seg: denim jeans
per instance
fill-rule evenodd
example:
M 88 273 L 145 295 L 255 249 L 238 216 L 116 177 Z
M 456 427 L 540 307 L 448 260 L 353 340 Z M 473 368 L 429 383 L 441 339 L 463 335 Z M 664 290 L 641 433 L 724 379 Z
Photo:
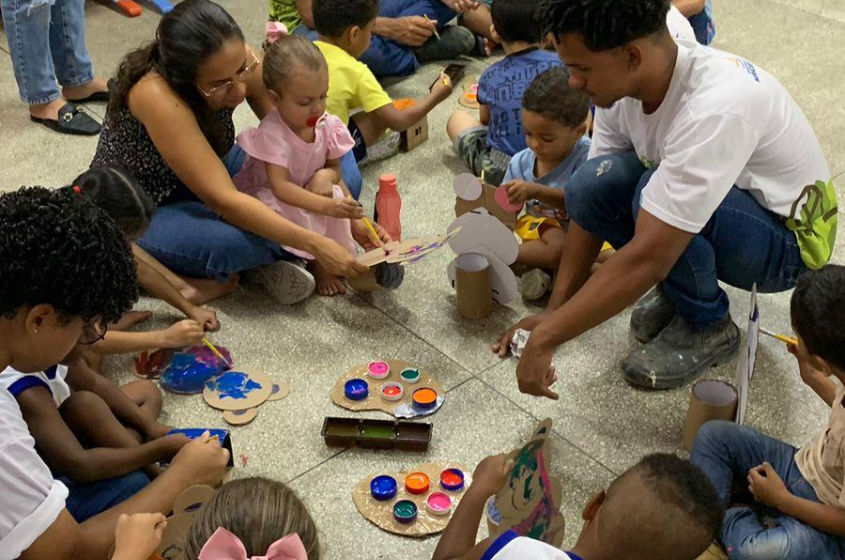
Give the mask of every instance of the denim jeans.
M 143 472 L 137 471 L 117 478 L 94 482 L 89 484 L 75 484 L 64 478 L 60 479 L 68 488 L 69 495 L 66 501 L 66 507 L 78 524 L 86 520 L 112 508 L 127 500 L 145 488 L 151 481 Z
M 59 84 L 66 87 L 80 86 L 91 82 L 94 78 L 92 63 L 85 44 L 84 0 L 2 0 L 2 12 L 15 74 L 21 99 L 29 105 L 48 103 L 60 97 Z
M 729 298 L 719 285 L 720 280 L 732 286 L 750 291 L 755 282 L 760 293 L 781 292 L 793 288 L 798 278 L 806 271 L 795 234 L 788 230 L 780 217 L 765 209 L 746 191 L 733 187 L 700 233 L 696 234 L 663 283 L 664 291 L 681 317 L 702 328 L 720 323 L 729 313 Z M 567 210 L 572 220 L 588 232 L 608 242 L 618 250 L 633 239 L 641 192 L 656 169 L 646 170 L 633 151 L 589 160 L 576 171 L 565 191 Z
M 704 45 L 710 45 L 715 37 L 716 31 L 715 24 L 713 18 L 713 7 L 712 0 L 706 0 L 704 9 L 700 12 L 688 18 L 693 29 L 698 42 Z
M 767 436 L 751 428 L 740 426 L 732 422 L 714 421 L 704 425 L 697 434 L 691 455 L 691 461 L 705 473 L 714 485 L 724 505 L 730 505 L 734 485 L 745 487 L 748 471 L 768 461 L 782 479 L 790 493 L 798 497 L 815 502 L 821 502 L 811 484 L 804 479 L 795 461 L 796 447 Z M 721 533 L 721 539 L 731 560 L 833 560 L 845 558 L 845 540 L 817 530 L 793 518 L 780 514 L 776 518 L 774 528 L 763 527 L 755 512 L 747 507 L 732 507 L 727 510 Z

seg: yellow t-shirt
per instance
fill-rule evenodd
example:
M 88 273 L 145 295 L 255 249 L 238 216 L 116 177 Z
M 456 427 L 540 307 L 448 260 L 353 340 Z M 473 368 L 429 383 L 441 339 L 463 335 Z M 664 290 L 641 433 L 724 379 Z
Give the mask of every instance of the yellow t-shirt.
M 323 54 L 327 62 L 329 77 L 329 86 L 327 102 L 327 111 L 341 119 L 345 124 L 349 124 L 349 115 L 352 110 L 360 108 L 369 113 L 392 103 L 390 96 L 386 93 L 368 67 L 363 63 L 357 60 L 341 48 L 321 41 L 316 41 L 315 44 Z

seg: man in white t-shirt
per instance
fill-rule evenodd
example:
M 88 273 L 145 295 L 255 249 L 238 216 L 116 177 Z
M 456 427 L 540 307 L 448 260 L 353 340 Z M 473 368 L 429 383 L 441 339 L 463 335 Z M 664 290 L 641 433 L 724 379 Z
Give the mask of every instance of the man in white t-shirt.
M 556 377 L 550 361 L 557 347 L 616 315 L 651 290 L 632 313 L 632 332 L 645 345 L 634 350 L 622 363 L 625 379 L 635 386 L 651 389 L 675 388 L 687 383 L 711 366 L 733 358 L 739 346 L 740 334 L 729 314 L 729 300 L 718 281 L 749 291 L 779 292 L 791 289 L 802 272 L 827 264 L 835 242 L 837 203 L 827 163 L 809 122 L 783 86 L 769 73 L 738 56 L 672 39 L 665 23 L 669 0 L 552 0 L 543 18 L 556 38 L 557 52 L 570 69 L 570 85 L 589 94 L 598 108 L 590 159 L 574 175 L 565 192 L 571 224 L 553 295 L 546 311 L 516 326 L 533 331 L 517 370 L 521 391 L 557 399 L 549 387 Z M 592 277 L 589 271 L 605 239 L 618 250 Z M 506 356 L 512 328 L 494 345 L 494 351 Z
M 0 195 L 0 372 L 10 366 L 20 372 L 40 372 L 58 362 L 79 357 L 81 345 L 94 343 L 106 333 L 102 325 L 116 321 L 137 299 L 136 269 L 128 247 L 117 227 L 95 207 L 67 189 L 57 191 L 35 188 Z M 229 453 L 207 438 L 185 445 L 165 473 L 135 495 L 78 525 L 66 508 L 67 488 L 55 479 L 39 456 L 15 398 L 4 388 L 0 390 L 0 560 L 50 558 L 54 560 L 74 559 L 105 560 L 112 546 L 117 518 L 124 513 L 169 512 L 175 499 L 191 484 L 218 484 L 224 473 Z

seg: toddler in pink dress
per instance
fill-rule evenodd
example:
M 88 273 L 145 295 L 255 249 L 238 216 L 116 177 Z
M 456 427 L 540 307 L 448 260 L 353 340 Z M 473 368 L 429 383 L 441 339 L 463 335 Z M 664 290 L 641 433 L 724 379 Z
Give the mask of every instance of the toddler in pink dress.
M 258 128 L 247 130 L 238 136 L 238 143 L 248 156 L 242 169 L 233 179 L 238 189 L 259 199 L 283 217 L 297 225 L 334 240 L 354 254 L 358 244 L 352 232 L 367 241 L 362 208 L 351 196 L 341 179 L 340 158 L 353 148 L 354 142 L 346 127 L 340 119 L 325 112 L 328 87 L 328 71 L 322 54 L 312 43 L 301 37 L 281 36 L 268 47 L 263 63 L 263 78 L 270 98 L 276 109 L 263 118 Z M 322 295 L 334 295 L 346 293 L 341 279 L 329 273 L 307 251 L 285 246 L 286 250 L 309 261 L 317 283 L 317 292 Z M 389 239 L 380 229 L 383 242 Z

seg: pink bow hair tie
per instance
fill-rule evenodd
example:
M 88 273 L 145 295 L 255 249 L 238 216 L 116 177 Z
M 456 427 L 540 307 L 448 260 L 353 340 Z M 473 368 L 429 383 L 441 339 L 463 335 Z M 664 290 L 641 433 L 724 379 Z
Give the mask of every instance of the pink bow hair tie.
M 307 552 L 298 534 L 290 534 L 272 543 L 263 556 L 248 557 L 244 546 L 239 538 L 224 528 L 219 527 L 204 545 L 198 557 L 199 560 L 307 560 Z
M 281 37 L 288 35 L 288 28 L 282 23 L 279 22 L 267 21 L 265 32 L 267 43 L 272 44 Z

